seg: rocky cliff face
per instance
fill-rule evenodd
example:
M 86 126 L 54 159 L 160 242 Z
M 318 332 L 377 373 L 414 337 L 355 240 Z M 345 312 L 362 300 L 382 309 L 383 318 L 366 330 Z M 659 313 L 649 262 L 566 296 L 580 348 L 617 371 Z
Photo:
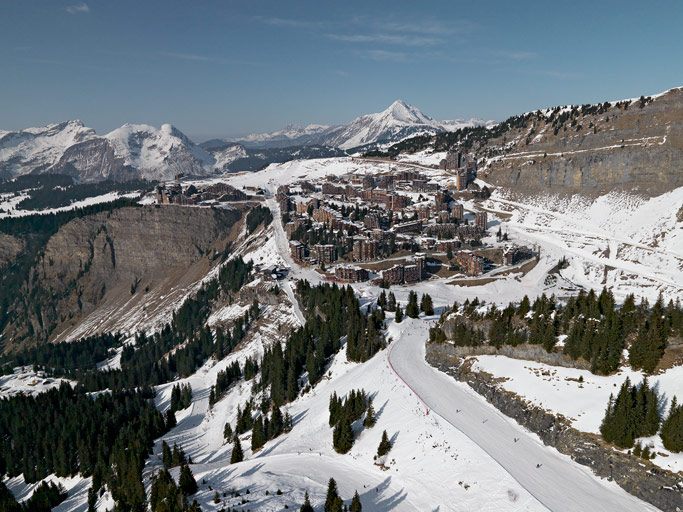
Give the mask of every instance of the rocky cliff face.
M 13 260 L 24 248 L 24 243 L 21 239 L 4 233 L 0 233 L 0 269 Z
M 26 284 L 26 301 L 15 305 L 14 317 L 3 333 L 6 348 L 33 341 L 66 339 L 76 327 L 89 334 L 105 328 L 116 330 L 126 327 L 121 323 L 132 308 L 143 309 L 154 308 L 154 303 L 164 299 L 170 300 L 177 293 L 184 292 L 205 275 L 219 260 L 218 256 L 224 251 L 239 223 L 241 211 L 233 210 L 171 206 L 159 207 L 150 206 L 120 209 L 76 219 L 66 224 L 49 240 L 41 257 L 31 271 Z
M 74 145 L 67 148 L 59 160 L 52 168 L 52 172 L 71 176 L 81 182 L 94 182 L 104 179 L 115 181 L 124 181 L 137 178 L 138 174 L 134 168 L 125 165 L 123 158 L 117 156 L 111 143 L 107 139 L 99 138 L 85 141 Z
M 546 192 L 600 194 L 614 190 L 626 190 L 648 195 L 654 195 L 683 186 L 683 89 L 673 89 L 655 98 L 602 104 L 544 110 L 521 116 L 517 126 L 475 148 L 478 156 L 486 156 L 480 177 L 493 184 L 524 193 Z

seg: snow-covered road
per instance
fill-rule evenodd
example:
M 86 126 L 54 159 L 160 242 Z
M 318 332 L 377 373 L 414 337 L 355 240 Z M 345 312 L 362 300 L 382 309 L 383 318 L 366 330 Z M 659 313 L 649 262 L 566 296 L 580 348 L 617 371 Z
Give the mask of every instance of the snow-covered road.
M 594 476 L 589 469 L 574 462 L 554 449 L 543 445 L 541 441 L 497 410 L 464 384 L 457 381 L 427 364 L 425 360 L 425 342 L 428 337 L 428 321 L 406 319 L 400 326 L 401 331 L 388 354 L 389 361 L 397 374 L 430 410 L 461 431 L 494 459 L 523 487 L 547 508 L 555 512 L 602 512 L 627 511 L 640 512 L 657 509 L 629 494 L 612 482 L 601 480 Z

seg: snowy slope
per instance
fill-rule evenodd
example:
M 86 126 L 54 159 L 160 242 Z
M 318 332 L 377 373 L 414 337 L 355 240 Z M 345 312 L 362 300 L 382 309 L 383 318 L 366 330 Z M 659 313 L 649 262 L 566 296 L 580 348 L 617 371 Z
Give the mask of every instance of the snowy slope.
M 512 214 L 511 219 L 505 223 L 510 230 L 566 257 L 570 266 L 560 272 L 562 277 L 579 286 L 600 288 L 604 285 L 611 287 L 622 298 L 630 292 L 654 302 L 661 291 L 667 300 L 683 296 L 683 222 L 677 217 L 683 205 L 683 187 L 649 199 L 634 195 L 613 192 L 594 199 L 577 195 L 569 196 L 544 195 L 512 200 L 503 192 L 496 192 L 486 204 L 487 208 Z
M 116 154 L 124 159 L 124 163 L 137 169 L 143 178 L 152 179 L 172 179 L 175 174 L 205 175 L 210 168 L 215 164 L 214 158 L 206 151 L 194 143 L 175 127 L 169 124 L 164 124 L 158 129 L 149 125 L 139 124 L 127 124 L 109 133 L 105 137 L 113 144 Z
M 11 177 L 32 172 L 52 172 L 73 175 L 77 180 L 89 182 L 107 179 L 122 181 L 133 178 L 141 178 L 163 180 L 171 179 L 178 173 L 203 176 L 209 175 L 230 161 L 241 156 L 238 152 L 219 154 L 219 162 L 209 153 L 194 143 L 178 129 L 169 124 L 164 124 L 159 128 L 141 124 L 127 124 L 103 136 L 97 135 L 93 129 L 85 127 L 81 121 L 69 121 L 40 128 L 30 128 L 16 132 L 3 132 L 0 136 L 0 177 Z
M 545 409 L 561 414 L 570 420 L 575 428 L 587 432 L 598 433 L 610 395 L 616 393 L 627 377 L 635 384 L 643 380 L 643 374 L 626 367 L 620 369 L 616 374 L 608 376 L 595 375 L 585 370 L 556 367 L 534 362 L 512 359 L 501 356 L 477 356 L 473 369 L 484 371 L 502 379 L 501 384 L 504 388 L 517 394 Z M 683 397 L 683 367 L 679 366 L 667 370 L 660 374 L 647 377 L 651 385 L 664 397 L 663 410 L 665 414 L 673 396 Z M 644 440 L 643 445 L 651 443 L 662 456 L 658 456 L 651 462 L 674 472 L 683 471 L 683 453 L 673 454 L 665 450 L 658 435 Z
M 87 127 L 79 119 L 56 124 L 51 124 L 43 127 L 29 128 L 14 132 L 9 131 L 0 133 L 0 177 L 4 174 L 11 176 L 27 173 L 35 169 L 45 169 L 55 164 L 67 148 L 75 144 L 96 137 L 95 131 Z

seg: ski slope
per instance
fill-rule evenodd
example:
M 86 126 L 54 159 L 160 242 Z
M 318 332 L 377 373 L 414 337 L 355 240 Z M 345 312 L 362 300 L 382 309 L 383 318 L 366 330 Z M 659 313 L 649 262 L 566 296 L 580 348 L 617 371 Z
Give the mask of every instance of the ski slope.
M 398 376 L 416 393 L 418 399 L 430 410 L 430 414 L 437 414 L 450 424 L 456 427 L 494 459 L 526 490 L 549 510 L 560 512 L 597 512 L 630 511 L 634 512 L 653 511 L 657 509 L 630 495 L 613 483 L 600 480 L 593 475 L 588 468 L 583 467 L 551 448 L 544 446 L 540 440 L 498 411 L 465 385 L 434 369 L 425 362 L 425 342 L 428 336 L 429 323 L 419 320 L 406 319 L 398 331 L 393 324 L 395 342 L 390 351 L 389 359 Z

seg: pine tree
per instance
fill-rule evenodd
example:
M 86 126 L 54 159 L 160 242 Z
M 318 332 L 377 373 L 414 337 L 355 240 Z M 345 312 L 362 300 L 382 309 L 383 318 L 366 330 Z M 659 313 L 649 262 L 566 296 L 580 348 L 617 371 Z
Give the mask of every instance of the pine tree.
M 395 317 L 395 322 L 397 323 L 401 323 L 403 319 L 403 312 L 401 307 L 400 304 L 397 304 L 396 308 Z
M 384 430 L 382 436 L 377 452 L 377 457 L 380 458 L 388 454 L 392 447 L 393 446 L 391 442 L 388 437 L 386 430 Z
M 396 300 L 395 296 L 393 292 L 389 292 L 388 298 L 387 301 L 387 306 L 386 310 L 391 312 L 396 310 Z
M 264 433 L 263 420 L 260 415 L 254 422 L 252 430 L 251 444 L 251 448 L 253 452 L 258 451 L 265 443 L 265 437 Z
M 196 481 L 188 465 L 186 464 L 181 467 L 179 479 L 179 487 L 185 496 L 189 496 L 196 493 L 198 489 Z
M 678 405 L 675 395 L 671 403 L 667 417 L 662 425 L 661 434 L 662 441 L 666 449 L 675 452 L 683 452 L 683 405 Z
M 172 465 L 172 453 L 166 441 L 162 441 L 162 457 L 163 465 L 168 469 L 173 466 Z
M 96 512 L 97 495 L 97 491 L 91 486 L 88 491 L 87 499 L 87 503 L 88 507 L 87 512 Z M 0 501 L 0 509 L 5 510 L 1 505 L 3 504 Z
M 333 448 L 339 453 L 343 454 L 348 452 L 353 445 L 354 438 L 351 421 L 345 413 L 334 427 L 333 434 Z
M 225 440 L 229 440 L 233 438 L 233 430 L 231 425 L 230 422 L 226 422 L 224 429 L 224 438 Z
M 166 413 L 165 421 L 166 425 L 166 429 L 169 430 L 174 427 L 175 427 L 177 423 L 174 411 L 172 409 L 168 409 Z
M 421 311 L 425 313 L 425 315 L 430 316 L 434 315 L 434 311 L 432 299 L 429 294 L 425 293 L 422 297 L 420 307 Z
M 372 428 L 376 423 L 376 416 L 374 408 L 371 400 L 369 400 L 367 409 L 366 416 L 363 423 L 364 427 L 368 428 Z
M 314 512 L 314 508 L 312 506 L 310 502 L 309 496 L 307 490 L 305 493 L 304 502 L 300 509 L 300 512 Z
M 525 317 L 530 310 L 530 301 L 527 295 L 525 295 L 520 303 L 518 308 L 517 311 L 517 315 L 521 318 L 525 318 Z
M 362 506 L 358 492 L 356 491 L 353 497 L 349 510 L 349 512 L 362 512 Z
M 387 299 L 386 292 L 383 290 L 380 294 L 377 300 L 377 306 L 383 309 L 386 309 L 387 303 Z
M 268 439 L 272 439 L 276 437 L 282 433 L 284 424 L 282 415 L 281 411 L 277 406 L 273 410 L 271 418 L 268 429 L 268 432 L 266 432 Z
M 230 463 L 232 464 L 242 462 L 244 457 L 239 437 L 235 434 L 234 440 Z
M 324 512 L 342 512 L 343 502 L 340 497 L 338 493 L 336 481 L 332 478 L 330 478 L 324 507 Z
M 417 300 L 417 295 L 412 289 L 409 293 L 408 301 L 408 305 L 406 307 L 406 316 L 413 318 L 419 318 L 419 310 Z
M 172 454 L 172 464 L 171 462 L 172 467 L 176 467 L 182 465 L 186 463 L 186 458 L 183 450 L 174 443 Z

